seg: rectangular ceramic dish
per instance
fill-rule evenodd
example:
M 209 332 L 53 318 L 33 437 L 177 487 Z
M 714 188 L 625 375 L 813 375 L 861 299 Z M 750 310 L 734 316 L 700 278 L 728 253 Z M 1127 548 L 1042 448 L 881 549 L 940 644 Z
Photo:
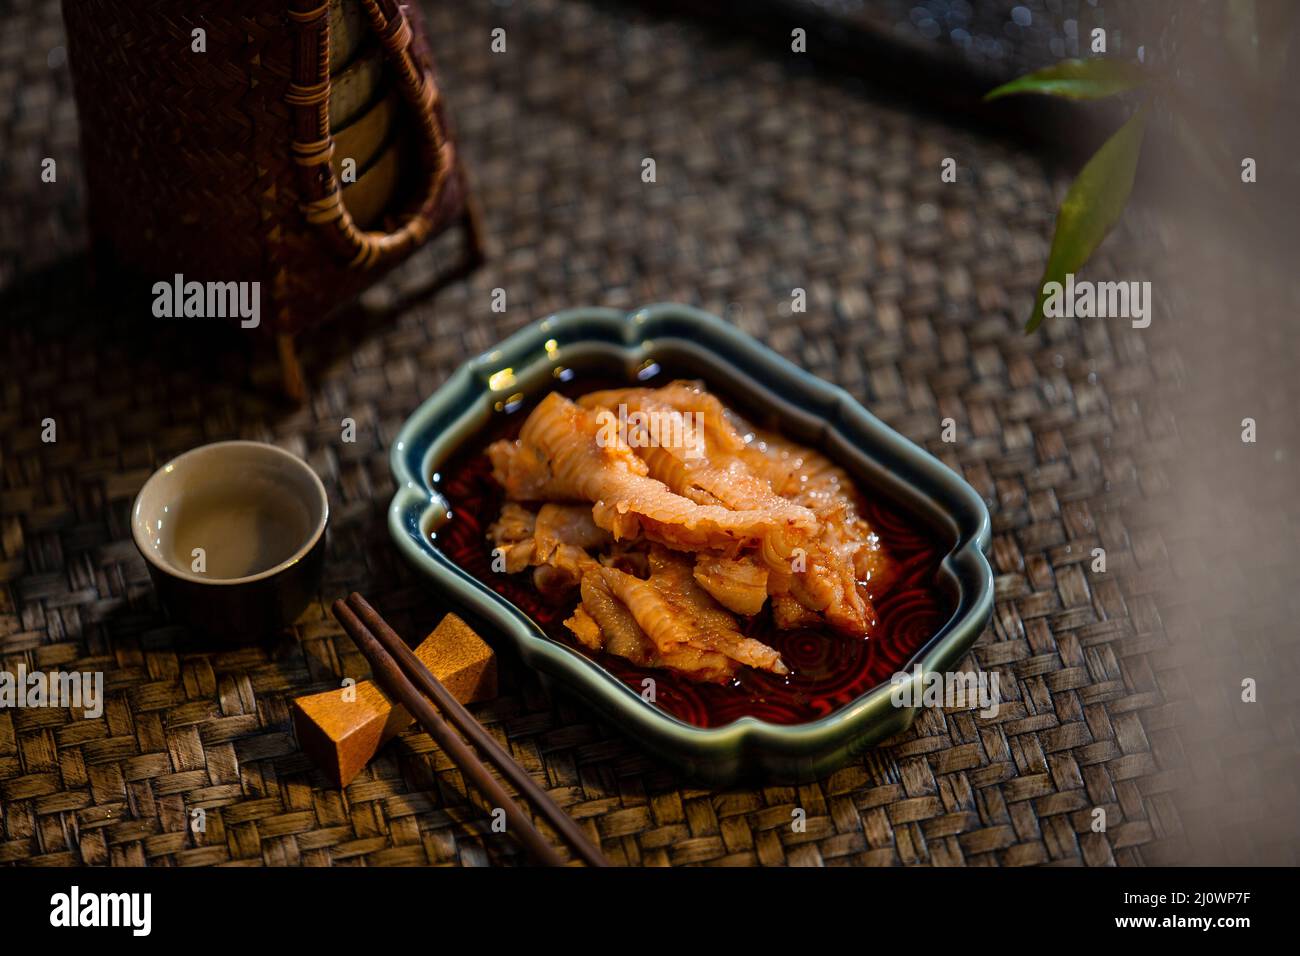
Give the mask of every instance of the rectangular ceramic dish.
M 748 716 L 719 727 L 700 727 L 684 722 L 645 700 L 594 660 L 548 637 L 528 615 L 451 561 L 438 547 L 434 533 L 446 519 L 447 505 L 435 488 L 438 469 L 510 406 L 544 394 L 556 383 L 556 369 L 591 369 L 635 383 L 654 364 L 690 369 L 707 383 L 744 397 L 791 438 L 826 452 L 872 494 L 880 494 L 941 533 L 953 545 L 941 564 L 939 584 L 952 601 L 953 613 L 906 663 L 908 673 L 919 663 L 922 673 L 949 671 L 983 631 L 992 611 L 993 577 L 985 556 L 991 531 L 986 505 L 970 486 L 938 460 L 880 422 L 844 391 L 803 371 L 718 318 L 685 306 L 664 304 L 627 314 L 605 309 L 575 309 L 552 315 L 527 327 L 458 370 L 402 427 L 390 457 L 398 490 L 389 509 L 389 528 L 397 545 L 454 603 L 487 626 L 488 636 L 509 639 L 526 663 L 557 679 L 645 747 L 698 779 L 720 784 L 746 775 L 789 782 L 825 775 L 876 742 L 908 727 L 916 713 L 912 708 L 893 706 L 890 683 L 883 683 L 827 716 L 807 723 L 779 725 Z

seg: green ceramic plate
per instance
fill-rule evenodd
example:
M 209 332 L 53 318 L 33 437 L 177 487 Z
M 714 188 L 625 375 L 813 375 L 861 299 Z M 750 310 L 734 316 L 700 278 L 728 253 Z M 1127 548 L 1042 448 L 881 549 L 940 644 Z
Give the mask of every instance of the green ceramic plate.
M 916 710 L 892 705 L 890 684 L 881 684 L 827 717 L 803 724 L 777 725 L 748 716 L 721 727 L 703 728 L 683 722 L 646 701 L 593 660 L 549 638 L 526 614 L 447 559 L 430 535 L 445 518 L 445 504 L 432 485 L 432 476 L 456 450 L 492 421 L 498 403 L 544 394 L 553 385 L 555 368 L 599 369 L 605 378 L 624 376 L 631 382 L 649 362 L 689 372 L 774 418 L 789 437 L 823 450 L 869 487 L 943 532 L 953 544 L 941 567 L 940 583 L 953 599 L 954 613 L 906 665 L 908 673 L 919 663 L 923 673 L 949 671 L 980 634 L 992 613 L 993 577 L 985 555 L 990 539 L 989 515 L 979 495 L 950 469 L 868 413 L 846 391 L 813 377 L 716 317 L 685 306 L 662 303 L 627 314 L 607 309 L 573 309 L 535 322 L 460 368 L 402 427 L 390 456 L 398 490 L 389 510 L 389 529 L 400 550 L 458 606 L 514 645 L 525 662 L 558 679 L 648 749 L 698 779 L 720 783 L 751 776 L 784 781 L 808 780 L 830 772 L 874 743 L 909 726 Z

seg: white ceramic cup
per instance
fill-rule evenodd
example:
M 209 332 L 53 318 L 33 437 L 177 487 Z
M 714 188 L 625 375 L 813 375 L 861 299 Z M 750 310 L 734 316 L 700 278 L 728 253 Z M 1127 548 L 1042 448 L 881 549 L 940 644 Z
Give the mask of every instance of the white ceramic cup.
M 152 475 L 138 493 L 132 511 L 132 537 L 146 561 L 159 598 L 175 619 L 208 634 L 237 641 L 269 634 L 291 624 L 317 591 L 323 559 L 329 500 L 321 480 L 303 460 L 273 445 L 250 441 L 227 441 L 197 447 L 171 460 Z

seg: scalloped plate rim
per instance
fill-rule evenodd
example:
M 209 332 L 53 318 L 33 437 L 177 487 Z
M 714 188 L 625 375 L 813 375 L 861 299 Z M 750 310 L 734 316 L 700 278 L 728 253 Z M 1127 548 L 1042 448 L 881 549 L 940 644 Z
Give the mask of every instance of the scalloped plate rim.
M 422 530 L 445 503 L 430 484 L 436 466 L 447 459 L 472 433 L 476 407 L 492 394 L 489 380 L 514 358 L 528 359 L 517 367 L 531 370 L 576 346 L 618 352 L 626 359 L 653 352 L 662 337 L 646 336 L 645 330 L 665 321 L 685 321 L 735 350 L 732 356 L 671 336 L 675 346 L 693 351 L 717 369 L 721 380 L 740 377 L 763 391 L 763 403 L 789 418 L 791 401 L 737 369 L 736 355 L 777 375 L 825 409 L 824 438 L 850 441 L 845 424 L 879 444 L 861 449 L 863 459 L 884 472 L 876 457 L 883 450 L 902 458 L 940 488 L 940 495 L 891 473 L 896 488 L 923 500 L 957 530 L 956 542 L 939 565 L 959 597 L 950 618 L 905 664 L 908 674 L 920 662 L 923 674 L 948 668 L 976 641 L 992 614 L 993 577 L 986 555 L 990 540 L 990 518 L 984 501 L 956 473 L 872 415 L 844 389 L 813 376 L 718 317 L 689 306 L 663 302 L 626 313 L 610 308 L 580 307 L 553 313 L 516 331 L 498 345 L 465 362 L 407 418 L 390 450 L 390 466 L 397 486 L 387 514 L 390 534 L 407 559 L 450 593 L 451 602 L 466 605 L 499 627 L 527 663 L 556 677 L 657 752 L 691 772 L 728 780 L 756 765 L 769 771 L 801 760 L 810 766 L 838 763 L 836 755 L 857 753 L 885 735 L 910 726 L 917 708 L 895 708 L 890 702 L 891 682 L 883 682 L 827 716 L 799 724 L 780 725 L 747 715 L 720 727 L 699 728 L 649 704 L 597 662 L 549 638 L 525 612 L 449 561 Z M 619 333 L 613 340 L 595 340 L 580 329 L 594 324 Z M 428 434 L 436 420 L 449 415 L 453 427 L 439 435 Z M 956 497 L 963 507 L 961 515 L 947 509 L 938 498 Z M 557 336 L 577 330 L 578 338 L 559 347 Z M 410 449 L 421 446 L 419 467 L 412 470 Z M 699 764 L 720 758 L 727 765 L 710 768 Z M 803 405 L 806 418 L 817 417 Z M 798 780 L 810 776 L 796 769 Z

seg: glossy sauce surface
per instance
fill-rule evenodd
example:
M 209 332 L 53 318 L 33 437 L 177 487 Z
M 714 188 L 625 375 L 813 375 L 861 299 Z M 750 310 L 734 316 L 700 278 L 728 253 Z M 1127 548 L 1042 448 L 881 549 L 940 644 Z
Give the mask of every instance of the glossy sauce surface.
M 767 609 L 749 620 L 739 616 L 744 632 L 777 649 L 792 673 L 783 677 L 746 668 L 728 685 L 699 684 L 669 671 L 640 668 L 617 656 L 590 653 L 578 645 L 562 622 L 572 614 L 578 596 L 558 602 L 544 598 L 533 585 L 531 571 L 512 575 L 493 572 L 487 530 L 498 515 L 505 495 L 492 476 L 485 449 L 492 441 L 516 434 L 534 403 L 522 403 L 501 409 L 492 425 L 440 467 L 435 486 L 448 502 L 452 517 L 434 534 L 434 543 L 456 564 L 525 612 L 554 640 L 594 660 L 641 695 L 647 678 L 654 680 L 654 704 L 677 717 L 700 727 L 716 727 L 749 715 L 775 724 L 797 724 L 824 718 L 902 670 L 909 658 L 935 634 L 950 615 L 953 607 L 937 585 L 937 568 L 950 547 L 920 521 L 877 495 L 866 495 L 859 509 L 903 572 L 897 585 L 875 605 L 881 623 L 868 639 L 850 638 L 825 629 L 780 630 L 773 627 Z M 580 375 L 556 387 L 570 397 L 627 383 Z M 724 389 L 718 396 L 743 415 L 749 410 L 733 403 Z M 662 373 L 644 385 L 664 384 L 673 377 Z

